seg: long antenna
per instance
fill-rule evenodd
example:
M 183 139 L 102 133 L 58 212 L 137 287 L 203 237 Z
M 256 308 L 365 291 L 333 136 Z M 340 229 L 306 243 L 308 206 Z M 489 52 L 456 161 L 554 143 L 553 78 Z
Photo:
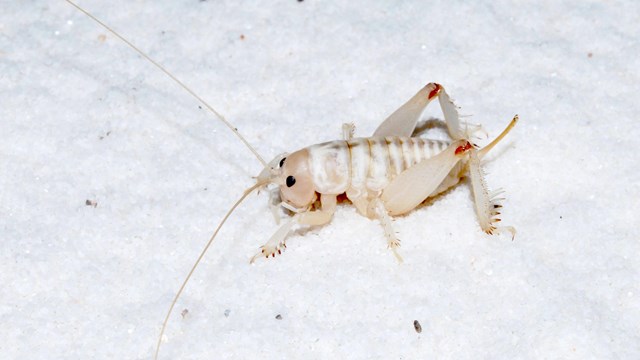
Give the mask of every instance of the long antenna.
M 213 242 L 218 233 L 226 221 L 232 213 L 248 195 L 257 189 L 265 185 L 265 183 L 259 182 L 246 190 L 242 196 L 238 199 L 223 218 L 207 243 L 203 249 L 187 275 L 176 294 L 168 310 L 162 325 L 161 331 L 158 339 L 154 357 L 157 360 L 163 336 L 170 316 L 178 300 L 185 288 L 188 282 L 207 251 Z
M 109 32 L 121 40 L 141 56 L 147 60 L 186 91 L 225 124 L 248 148 L 262 164 L 264 167 L 268 166 L 266 162 L 230 122 L 203 99 L 181 81 L 162 66 L 117 32 L 90 13 L 79 6 L 70 0 L 64 0 L 93 20 Z

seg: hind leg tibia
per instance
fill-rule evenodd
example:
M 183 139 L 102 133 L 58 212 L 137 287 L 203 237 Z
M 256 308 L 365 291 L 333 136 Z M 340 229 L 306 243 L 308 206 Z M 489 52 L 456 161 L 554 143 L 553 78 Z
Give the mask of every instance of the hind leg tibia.
M 513 239 L 516 233 L 515 227 L 509 226 L 497 226 L 501 221 L 500 215 L 502 206 L 499 202 L 505 199 L 498 196 L 503 193 L 501 190 L 489 192 L 485 179 L 485 174 L 481 165 L 477 150 L 473 149 L 469 153 L 469 174 L 471 182 L 476 212 L 481 229 L 488 234 L 496 234 L 504 232 L 509 232 Z

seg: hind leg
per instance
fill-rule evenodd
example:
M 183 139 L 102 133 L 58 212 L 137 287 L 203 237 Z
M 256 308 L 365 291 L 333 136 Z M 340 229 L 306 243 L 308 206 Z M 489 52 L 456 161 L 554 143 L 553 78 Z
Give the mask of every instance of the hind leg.
M 469 174 L 471 182 L 474 199 L 475 208 L 479 223 L 483 231 L 489 234 L 497 234 L 505 231 L 511 233 L 512 239 L 515 237 L 516 231 L 513 226 L 497 226 L 501 222 L 500 213 L 502 206 L 499 202 L 505 199 L 498 196 L 504 192 L 500 190 L 489 192 L 485 179 L 484 171 L 481 166 L 480 159 L 476 149 L 471 149 L 469 156 Z
M 416 94 L 381 123 L 374 133 L 374 136 L 411 136 L 415 129 L 417 123 L 429 103 L 437 97 L 443 112 L 448 131 L 452 139 L 457 140 L 464 138 L 464 133 L 461 129 L 457 109 L 442 86 L 436 83 L 429 83 L 417 92 Z
M 517 232 L 513 226 L 498 226 L 497 224 L 502 221 L 500 217 L 502 205 L 498 202 L 504 198 L 497 197 L 503 192 L 501 190 L 489 192 L 485 179 L 485 174 L 481 164 L 481 159 L 502 139 L 508 134 L 518 121 L 518 115 L 516 115 L 498 137 L 485 147 L 479 150 L 472 148 L 469 152 L 469 173 L 474 199 L 475 207 L 479 223 L 483 231 L 489 234 L 494 234 L 506 231 L 512 234 L 512 240 Z
M 470 125 L 465 123 L 463 130 L 457 106 L 452 101 L 442 85 L 435 83 L 429 83 L 421 89 L 410 99 L 383 121 L 374 133 L 374 136 L 411 136 L 422 114 L 431 101 L 437 97 L 443 113 L 449 136 L 454 140 L 468 139 L 472 137 L 475 133 L 484 131 L 480 125 Z

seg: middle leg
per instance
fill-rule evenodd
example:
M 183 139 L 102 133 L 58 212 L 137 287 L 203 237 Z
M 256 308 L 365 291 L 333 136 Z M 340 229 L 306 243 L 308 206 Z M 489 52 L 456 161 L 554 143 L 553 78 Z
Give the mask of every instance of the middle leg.
M 373 217 L 378 219 L 382 225 L 387 243 L 389 247 L 400 264 L 404 261 L 398 252 L 398 248 L 400 247 L 400 241 L 397 237 L 392 225 L 392 219 L 385 207 L 383 202 L 378 198 L 374 198 L 369 204 L 368 208 L 369 217 Z

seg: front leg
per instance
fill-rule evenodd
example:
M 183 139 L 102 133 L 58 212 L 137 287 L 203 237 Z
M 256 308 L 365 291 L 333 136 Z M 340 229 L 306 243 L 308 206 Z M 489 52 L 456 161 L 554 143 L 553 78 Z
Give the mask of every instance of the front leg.
M 257 254 L 253 256 L 250 262 L 253 263 L 257 258 L 262 257 L 269 258 L 281 253 L 286 247 L 286 238 L 290 230 L 295 224 L 308 225 L 322 225 L 328 223 L 331 219 L 335 211 L 337 202 L 337 196 L 322 194 L 320 198 L 321 207 L 319 210 L 297 213 L 287 222 L 280 227 L 272 236 L 269 241 L 262 246 Z
M 281 255 L 281 251 L 286 247 L 285 240 L 288 233 L 291 229 L 297 222 L 299 218 L 299 214 L 295 214 L 292 218 L 280 227 L 271 237 L 268 242 L 261 246 L 260 251 L 255 255 L 251 258 L 250 263 L 254 263 L 255 260 L 260 257 L 266 257 L 264 258 L 275 257 L 276 253 Z

